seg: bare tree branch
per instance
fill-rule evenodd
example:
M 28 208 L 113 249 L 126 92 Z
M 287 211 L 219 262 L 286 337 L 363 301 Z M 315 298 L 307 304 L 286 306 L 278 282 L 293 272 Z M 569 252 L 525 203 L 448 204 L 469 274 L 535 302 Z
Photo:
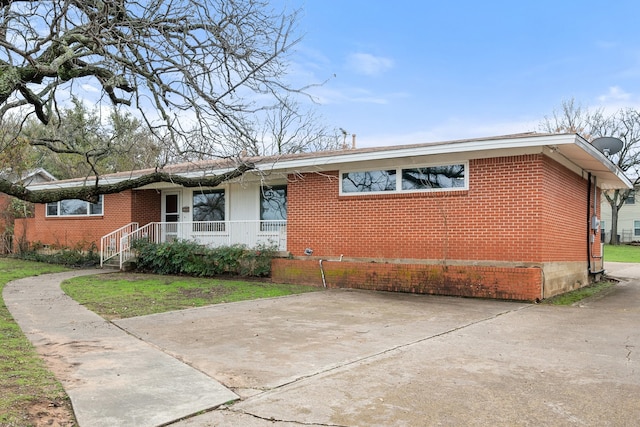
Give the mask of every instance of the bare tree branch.
M 184 154 L 213 157 L 230 155 L 230 150 L 255 143 L 254 118 L 256 113 L 269 110 L 280 104 L 287 93 L 300 93 L 301 89 L 291 87 L 285 80 L 286 56 L 300 39 L 294 34 L 298 12 L 275 12 L 267 0 L 157 0 L 146 2 L 134 0 L 46 0 L 40 1 L 0 0 L 0 126 L 12 113 L 25 117 L 33 115 L 43 124 L 57 124 L 62 120 L 61 110 L 74 95 L 108 107 L 131 107 L 159 140 L 166 141 L 172 152 L 170 158 L 179 158 Z M 65 140 L 33 138 L 32 146 L 46 148 L 56 153 L 77 154 L 99 175 L 96 161 L 108 155 L 108 147 L 98 147 L 94 150 L 78 149 Z M 1 186 L 10 194 L 34 197 L 5 183 Z M 96 100 L 86 88 L 97 88 L 101 95 Z M 107 192 L 112 189 L 93 186 L 87 194 L 94 195 L 96 187 Z M 230 143 L 226 139 L 230 134 L 237 140 Z

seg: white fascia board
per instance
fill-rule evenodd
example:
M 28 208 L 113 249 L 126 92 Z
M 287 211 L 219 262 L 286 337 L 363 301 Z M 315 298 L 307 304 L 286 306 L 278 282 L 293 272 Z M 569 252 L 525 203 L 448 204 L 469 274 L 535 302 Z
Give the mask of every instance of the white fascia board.
M 506 150 L 524 149 L 538 147 L 560 147 L 569 145 L 578 147 L 592 158 L 597 161 L 598 168 L 606 168 L 608 173 L 614 174 L 623 184 L 632 188 L 631 182 L 625 177 L 622 171 L 584 139 L 574 134 L 537 136 L 525 137 L 456 141 L 384 149 L 361 152 L 351 152 L 347 150 L 342 154 L 332 153 L 326 156 L 319 155 L 302 159 L 282 159 L 267 163 L 257 165 L 257 171 L 281 172 L 285 173 L 298 171 L 302 172 L 311 170 L 318 171 L 343 164 L 424 156 L 463 153 L 495 153 L 499 150 L 503 150 L 501 155 L 508 155 Z M 35 190 L 78 187 L 89 185 L 94 185 L 95 181 L 87 179 L 83 181 L 56 182 L 29 186 Z M 234 168 L 202 170 L 178 174 L 185 177 L 192 178 L 221 174 L 234 170 Z M 111 184 L 121 182 L 138 176 L 132 173 L 128 176 L 112 177 L 100 177 L 100 184 Z M 588 172 L 596 172 L 577 164 L 575 165 Z M 571 162 L 571 157 L 565 157 Z
M 362 152 L 351 152 L 347 150 L 342 154 L 332 153 L 326 156 L 320 155 L 298 160 L 277 160 L 273 162 L 257 165 L 257 171 L 303 171 L 310 168 L 320 170 L 328 166 L 377 160 L 392 159 L 443 154 L 465 153 L 465 152 L 520 148 L 575 143 L 576 135 L 547 135 L 539 136 L 498 139 L 469 140 L 458 142 L 446 142 L 423 145 L 406 146 L 398 148 L 390 147 L 384 149 Z M 35 184 L 28 187 L 34 190 L 41 190 L 90 186 L 96 184 L 92 178 L 80 181 L 74 181 L 45 184 Z M 221 169 L 201 170 L 177 174 L 189 178 L 194 178 L 222 174 L 234 170 L 234 167 Z M 114 184 L 139 176 L 132 173 L 131 175 L 115 177 L 100 177 L 99 184 Z
M 583 167 L 586 172 L 590 172 L 594 175 L 604 172 L 608 172 L 616 176 L 626 188 L 631 189 L 633 188 L 633 183 L 628 179 L 620 168 L 609 160 L 605 155 L 595 148 L 592 144 L 580 137 L 576 137 L 575 145 L 584 151 L 593 158 L 598 161 L 598 169 Z M 606 183 L 603 189 L 611 189 L 620 188 L 620 186 L 607 186 Z
M 432 145 L 406 147 L 394 149 L 355 153 L 346 152 L 340 155 L 321 156 L 298 160 L 283 160 L 274 162 L 269 169 L 294 169 L 315 168 L 327 166 L 376 160 L 424 156 L 443 154 L 460 153 L 475 151 L 484 151 L 542 146 L 575 143 L 575 135 L 553 135 L 551 136 L 538 136 L 527 138 L 521 138 L 486 140 L 475 140 L 459 142 L 436 143 Z

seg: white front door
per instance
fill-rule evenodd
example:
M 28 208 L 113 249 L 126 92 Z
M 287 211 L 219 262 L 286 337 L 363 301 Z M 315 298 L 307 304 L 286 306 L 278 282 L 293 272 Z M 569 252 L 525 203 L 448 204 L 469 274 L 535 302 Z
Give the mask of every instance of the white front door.
M 180 192 L 164 192 L 163 197 L 163 205 L 162 214 L 164 223 L 176 223 L 174 224 L 164 224 L 162 232 L 162 241 L 172 241 L 178 238 L 180 215 Z

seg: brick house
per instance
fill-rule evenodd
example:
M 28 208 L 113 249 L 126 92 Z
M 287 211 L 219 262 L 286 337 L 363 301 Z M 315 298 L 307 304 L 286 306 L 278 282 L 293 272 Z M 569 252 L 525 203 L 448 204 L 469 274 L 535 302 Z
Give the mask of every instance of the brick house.
M 590 279 L 603 271 L 598 223 L 601 189 L 630 187 L 630 182 L 614 164 L 577 134 L 529 134 L 404 146 L 367 148 L 250 159 L 258 169 L 214 189 L 194 189 L 161 183 L 104 197 L 97 205 L 73 200 L 36 206 L 35 217 L 20 222 L 29 241 L 69 246 L 92 243 L 102 248 L 104 258 L 124 256 L 130 239 L 143 236 L 161 241 L 184 237 L 211 245 L 241 243 L 274 245 L 289 256 L 273 260 L 272 280 L 330 286 L 533 301 L 589 284 Z M 229 165 L 212 162 L 171 166 L 172 172 L 186 175 L 223 173 Z M 32 186 L 36 188 L 85 185 L 80 179 Z M 102 177 L 106 183 L 145 173 L 136 171 Z
M 16 216 L 30 216 L 31 204 L 22 202 L 19 207 L 14 204 L 16 200 L 12 197 L 4 193 L 0 193 L 0 254 L 10 253 L 13 248 L 13 227 Z M 18 174 L 10 170 L 0 171 L 0 177 L 13 182 L 19 182 L 26 185 L 38 183 L 50 182 L 57 179 L 43 168 L 38 168 L 22 173 Z

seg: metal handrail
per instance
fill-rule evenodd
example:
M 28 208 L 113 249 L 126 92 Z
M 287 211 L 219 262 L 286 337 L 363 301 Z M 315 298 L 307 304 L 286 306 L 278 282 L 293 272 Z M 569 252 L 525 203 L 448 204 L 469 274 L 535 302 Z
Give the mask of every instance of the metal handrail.
M 106 235 L 101 237 L 100 244 L 100 266 L 103 266 L 104 262 L 119 255 L 120 241 L 121 243 L 122 236 L 130 234 L 133 231 L 138 228 L 138 222 L 132 222 L 117 229 Z

